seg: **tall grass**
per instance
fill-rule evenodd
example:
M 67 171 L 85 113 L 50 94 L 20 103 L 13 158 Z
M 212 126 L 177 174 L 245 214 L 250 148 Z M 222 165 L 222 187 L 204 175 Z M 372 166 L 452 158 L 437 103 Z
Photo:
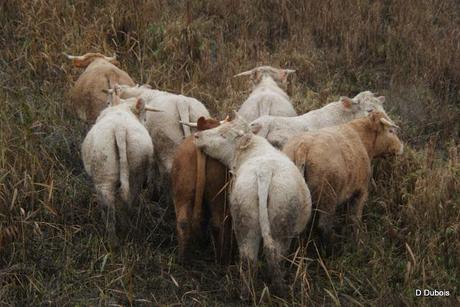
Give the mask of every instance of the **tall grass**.
M 0 2 L 0 107 L 0 299 L 6 305 L 121 304 L 190 304 L 217 305 L 238 304 L 238 271 L 236 266 L 223 267 L 213 264 L 211 247 L 201 251 L 190 268 L 177 265 L 173 210 L 161 202 L 143 201 L 137 227 L 119 252 L 111 251 L 106 245 L 90 181 L 84 173 L 79 155 L 79 148 L 87 128 L 68 112 L 68 91 L 80 72 L 62 57 L 61 52 L 80 54 L 91 51 L 118 55 L 123 68 L 136 80 L 167 90 L 193 96 L 203 101 L 213 114 L 222 115 L 238 107 L 248 92 L 247 83 L 231 77 L 236 73 L 263 63 L 298 69 L 289 89 L 298 112 L 304 112 L 329 102 L 341 95 L 352 95 L 367 88 L 387 95 L 386 108 L 399 123 L 406 150 L 402 157 L 374 162 L 374 176 L 364 218 L 365 228 L 358 244 L 345 237 L 340 255 L 325 258 L 310 241 L 308 249 L 298 248 L 289 259 L 291 295 L 283 300 L 269 295 L 261 277 L 257 281 L 254 303 L 306 305 L 440 305 L 459 303 L 460 257 L 460 168 L 458 154 L 460 135 L 459 97 L 460 87 L 460 4 L 456 1 L 413 0 L 369 1 L 254 1 L 232 0 L 210 1 L 13 1 Z M 450 298 L 416 298 L 416 288 L 451 290 Z

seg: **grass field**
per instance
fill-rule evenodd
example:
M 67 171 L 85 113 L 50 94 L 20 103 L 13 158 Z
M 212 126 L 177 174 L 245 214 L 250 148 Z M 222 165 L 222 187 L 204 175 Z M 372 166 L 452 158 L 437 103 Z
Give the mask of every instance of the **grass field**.
M 225 267 L 215 264 L 211 246 L 199 251 L 191 266 L 185 267 L 177 262 L 174 210 L 162 201 L 155 203 L 144 197 L 135 229 L 118 252 L 108 248 L 90 180 L 84 172 L 80 156 L 80 145 L 88 128 L 69 112 L 69 90 L 81 71 L 71 66 L 61 53 L 82 54 L 87 52 L 116 53 L 124 69 L 139 83 L 149 83 L 155 88 L 192 96 L 202 101 L 213 115 L 221 117 L 238 107 L 249 93 L 245 80 L 231 78 L 235 74 L 262 64 L 297 69 L 288 89 L 298 113 L 304 113 L 344 95 L 351 96 L 363 90 L 376 91 L 387 96 L 385 109 L 401 128 L 400 137 L 406 144 L 404 156 L 375 161 L 369 199 L 364 214 L 365 229 L 357 246 L 350 237 L 344 239 L 341 253 L 329 257 L 317 252 L 312 243 L 293 250 L 288 262 L 291 294 L 283 299 L 270 295 L 264 284 L 264 261 L 260 261 L 261 268 L 252 304 L 280 305 L 407 306 L 421 305 L 452 306 L 460 304 L 460 58 L 460 3 L 454 0 L 322 1 L 203 0 L 180 1 L 102 0 L 46 1 L 6 0 L 0 2 L 0 210 L 0 305 L 136 305 L 239 305 L 237 265 Z M 442 298 L 415 297 L 415 289 L 449 290 L 451 296 Z

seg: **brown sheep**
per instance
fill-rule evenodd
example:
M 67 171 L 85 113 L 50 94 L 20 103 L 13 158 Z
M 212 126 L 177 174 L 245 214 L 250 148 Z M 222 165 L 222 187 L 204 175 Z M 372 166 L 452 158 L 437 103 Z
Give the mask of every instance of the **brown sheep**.
M 313 203 L 319 214 L 318 225 L 323 243 L 333 243 L 335 236 L 333 228 L 336 207 L 349 200 L 353 203 L 352 218 L 356 234 L 362 216 L 364 204 L 368 196 L 368 184 L 371 177 L 371 162 L 373 158 L 387 154 L 400 155 L 403 151 L 403 145 L 395 133 L 396 127 L 383 112 L 374 112 L 365 118 L 357 119 L 346 124 L 322 129 L 312 132 L 303 133 L 290 139 L 284 147 L 283 152 L 290 157 L 303 173 L 307 184 L 311 191 Z
M 121 84 L 135 86 L 134 82 L 127 73 L 117 67 L 119 64 L 115 57 L 107 57 L 99 53 L 87 53 L 82 56 L 74 56 L 65 54 L 68 59 L 72 60 L 75 67 L 86 69 L 79 77 L 71 91 L 71 106 L 81 120 L 91 123 L 94 123 L 102 110 L 107 107 L 107 95 L 105 92 L 115 84 Z
M 203 237 L 207 225 L 210 221 L 215 247 L 217 261 L 226 265 L 231 259 L 232 251 L 232 224 L 227 201 L 227 193 L 225 187 L 229 177 L 226 167 L 218 161 L 205 155 L 195 146 L 193 136 L 189 136 L 178 146 L 172 166 L 171 176 L 172 196 L 176 214 L 176 225 L 179 247 L 179 258 L 182 263 L 189 260 L 188 256 L 191 240 Z M 197 129 L 201 131 L 216 127 L 220 124 L 217 120 L 200 117 L 197 123 Z

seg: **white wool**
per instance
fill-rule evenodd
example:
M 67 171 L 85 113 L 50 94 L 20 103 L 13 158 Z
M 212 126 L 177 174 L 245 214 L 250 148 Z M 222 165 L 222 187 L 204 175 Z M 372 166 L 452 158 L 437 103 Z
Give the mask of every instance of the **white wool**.
M 136 105 L 136 100 L 129 100 L 119 105 L 106 108 L 100 115 L 95 123 L 86 136 L 82 145 L 82 157 L 85 169 L 91 178 L 97 193 L 99 205 L 107 211 L 107 226 L 112 240 L 115 236 L 115 209 L 119 200 L 128 208 L 135 202 L 148 175 L 151 167 L 154 150 L 149 134 L 139 119 L 143 114 L 137 115 L 131 111 Z
M 281 89 L 277 83 L 269 74 L 265 75 L 262 75 L 261 79 L 254 87 L 251 93 L 244 103 L 241 106 L 238 113 L 249 122 L 264 115 L 289 116 L 296 116 L 297 114 L 291 103 L 288 95 Z
M 314 110 L 299 116 L 292 117 L 272 116 L 263 116 L 253 121 L 250 126 L 255 133 L 268 139 L 270 143 L 279 148 L 281 148 L 289 138 L 295 135 L 306 131 L 310 131 L 346 123 L 355 119 L 364 117 L 368 115 L 370 111 L 379 111 L 384 112 L 381 101 L 370 92 L 366 91 L 358 94 L 352 100 L 353 102 L 350 108 L 344 107 L 342 100 L 330 103 L 319 109 Z
M 311 200 L 310 193 L 301 173 L 289 158 L 269 144 L 267 140 L 250 132 L 247 124 L 239 118 L 216 128 L 198 132 L 195 142 L 197 146 L 210 156 L 219 160 L 230 168 L 233 173 L 233 182 L 230 194 L 231 212 L 240 255 L 243 261 L 250 261 L 253 265 L 257 258 L 259 243 L 262 237 L 269 266 L 277 266 L 281 260 L 281 255 L 286 255 L 291 239 L 303 230 L 310 218 L 311 212 Z
M 124 86 L 120 88 L 122 98 L 133 97 L 140 97 L 150 106 L 162 111 L 163 112 L 149 112 L 146 116 L 146 127 L 150 135 L 155 148 L 156 162 L 160 172 L 159 176 L 163 182 L 167 182 L 171 169 L 175 151 L 186 135 L 184 128 L 179 122 L 181 120 L 187 122 L 196 122 L 200 116 L 209 117 L 209 113 L 206 108 L 201 102 L 194 98 L 157 90 L 144 86 L 128 87 Z

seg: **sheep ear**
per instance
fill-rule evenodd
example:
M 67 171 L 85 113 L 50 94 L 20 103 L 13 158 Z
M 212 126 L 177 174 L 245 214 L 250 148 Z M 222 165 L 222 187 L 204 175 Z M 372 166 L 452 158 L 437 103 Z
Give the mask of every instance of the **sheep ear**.
M 145 102 L 142 98 L 138 98 L 136 102 L 135 109 L 136 109 L 136 113 L 140 114 L 138 113 L 142 112 L 145 108 Z
M 341 101 L 344 108 L 348 110 L 351 109 L 351 108 L 354 103 L 354 102 L 351 98 L 344 96 L 345 97 L 341 97 L 340 100 Z
M 287 80 L 288 73 L 284 70 L 280 70 L 279 75 L 279 79 L 284 82 L 284 81 L 288 81 Z
M 379 103 L 383 104 L 385 101 L 385 96 L 380 96 L 376 98 L 381 102 Z
M 261 73 L 260 70 L 257 69 L 252 72 L 251 79 L 252 79 L 254 83 L 258 83 L 259 82 L 261 77 Z
M 73 61 L 73 65 L 78 68 L 85 68 L 91 63 L 94 58 L 86 58 L 82 59 L 74 59 Z
M 295 70 L 289 69 L 281 69 L 279 73 L 279 79 L 283 81 L 287 81 L 288 75 L 295 72 Z
M 197 122 L 197 127 L 198 131 L 206 130 L 206 121 L 205 117 L 201 116 L 201 118 L 200 116 Z

